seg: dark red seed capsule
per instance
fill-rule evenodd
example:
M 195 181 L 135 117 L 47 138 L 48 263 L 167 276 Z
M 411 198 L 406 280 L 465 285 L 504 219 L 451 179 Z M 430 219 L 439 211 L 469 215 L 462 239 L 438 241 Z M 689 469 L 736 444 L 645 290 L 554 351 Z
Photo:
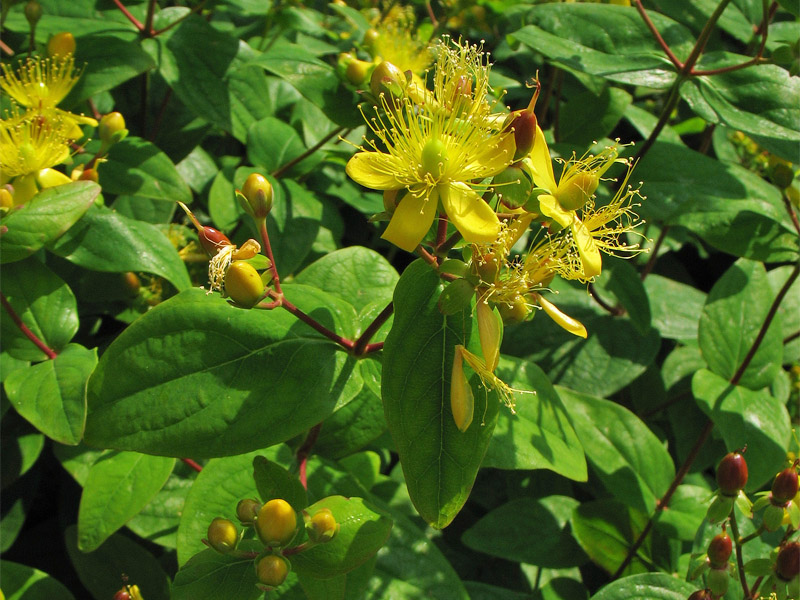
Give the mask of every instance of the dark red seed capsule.
M 790 581 L 800 573 L 800 542 L 791 542 L 782 547 L 778 554 L 776 562 L 776 572 L 779 577 L 785 581 Z
M 714 537 L 709 544 L 708 549 L 708 555 L 712 568 L 721 568 L 727 564 L 732 552 L 732 539 L 724 532 Z
M 201 244 L 205 250 L 210 256 L 214 256 L 223 247 L 231 244 L 231 243 L 227 236 L 221 232 L 209 226 L 205 226 L 197 233 Z
M 722 494 L 729 496 L 736 496 L 744 487 L 748 478 L 748 470 L 746 462 L 742 454 L 735 452 L 727 454 L 720 462 L 716 474 L 716 479 Z
M 706 589 L 696 591 L 689 596 L 688 600 L 713 600 L 710 590 Z
M 772 500 L 777 503 L 782 505 L 794 498 L 798 491 L 798 475 L 795 467 L 789 467 L 776 475 L 772 487 Z

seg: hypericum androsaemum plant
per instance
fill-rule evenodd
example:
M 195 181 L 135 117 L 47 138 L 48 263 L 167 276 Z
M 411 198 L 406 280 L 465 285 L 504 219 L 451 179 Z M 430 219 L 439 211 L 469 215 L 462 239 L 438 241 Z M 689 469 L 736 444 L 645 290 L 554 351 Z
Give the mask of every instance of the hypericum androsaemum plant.
M 798 598 L 797 440 L 792 434 L 800 396 L 800 221 L 797 8 L 786 2 L 660 2 L 310 3 L 31 0 L 1 7 L 0 204 L 2 435 L 2 594 L 6 597 L 181 599 L 546 597 L 600 600 L 662 597 L 720 599 Z M 41 531 L 55 532 L 71 521 L 48 564 L 40 564 Z

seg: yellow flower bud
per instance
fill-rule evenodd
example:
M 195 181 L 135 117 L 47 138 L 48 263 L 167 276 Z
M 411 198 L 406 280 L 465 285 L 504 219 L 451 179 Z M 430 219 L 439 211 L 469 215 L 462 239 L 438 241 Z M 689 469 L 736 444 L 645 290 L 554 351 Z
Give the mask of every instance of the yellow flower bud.
M 233 522 L 227 519 L 217 517 L 210 523 L 207 533 L 207 539 L 210 546 L 215 550 L 223 554 L 228 553 L 236 547 L 239 538 L 237 530 Z
M 330 541 L 336 534 L 339 530 L 339 525 L 329 508 L 323 508 L 318 511 L 310 518 L 306 524 L 306 529 L 309 539 L 315 543 L 322 543 Z
M 262 175 L 257 173 L 253 173 L 247 177 L 241 191 L 241 195 L 247 202 L 240 202 L 244 210 L 251 216 L 256 219 L 263 219 L 267 217 L 273 205 L 273 200 L 274 194 L 272 184 Z
M 230 265 L 225 275 L 225 293 L 239 305 L 245 308 L 251 308 L 263 297 L 265 288 L 264 284 L 255 268 L 247 262 L 240 260 L 235 260 Z
M 377 41 L 381 34 L 374 28 L 369 28 L 365 33 L 363 41 L 364 46 L 372 52 L 374 51 L 376 41 Z
M 495 313 L 493 308 L 485 301 L 479 301 L 476 307 L 479 336 L 483 355 L 486 366 L 493 373 L 499 361 L 500 349 L 503 332 L 503 326 L 499 315 Z
M 5 186 L 0 189 L 0 208 L 7 209 L 13 208 L 14 204 L 13 198 L 11 193 Z
M 407 83 L 406 77 L 400 69 L 387 61 L 383 61 L 375 67 L 370 78 L 370 89 L 375 97 L 380 97 L 382 93 L 395 98 L 402 96 Z
M 275 555 L 266 555 L 256 564 L 256 571 L 258 580 L 263 584 L 270 587 L 276 587 L 282 584 L 285 580 L 289 571 L 288 561 L 283 557 Z
M 286 545 L 294 538 L 297 528 L 297 519 L 295 511 L 289 503 L 282 499 L 273 499 L 264 504 L 259 511 L 254 524 L 259 537 L 266 546 L 281 547 Z
M 109 146 L 123 139 L 127 134 L 125 119 L 121 113 L 115 111 L 107 114 L 102 117 L 99 124 L 99 135 L 102 142 L 105 146 Z
M 354 57 L 352 57 L 346 64 L 344 72 L 348 81 L 354 85 L 359 86 L 366 82 L 374 65 L 373 63 L 360 60 Z
M 62 32 L 52 36 L 48 42 L 47 49 L 47 54 L 49 57 L 53 57 L 57 55 L 64 56 L 75 53 L 76 43 L 73 34 L 69 32 Z

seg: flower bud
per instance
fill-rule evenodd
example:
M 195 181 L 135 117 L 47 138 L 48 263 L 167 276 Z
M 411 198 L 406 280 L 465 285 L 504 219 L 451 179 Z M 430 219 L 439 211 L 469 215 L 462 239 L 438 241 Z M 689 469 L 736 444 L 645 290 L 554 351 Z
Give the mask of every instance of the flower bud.
M 238 197 L 243 209 L 251 216 L 258 220 L 265 219 L 271 210 L 273 203 L 274 194 L 272 184 L 262 175 L 257 173 L 253 173 L 247 177 L 240 194 L 236 196 Z
M 798 476 L 796 468 L 793 466 L 785 469 L 776 475 L 771 490 L 771 498 L 773 503 L 783 506 L 795 497 L 798 492 Z
M 237 505 L 236 511 L 237 517 L 242 523 L 242 524 L 249 525 L 253 523 L 258 513 L 261 504 L 256 500 L 252 499 L 242 499 Z
M 713 596 L 718 598 L 724 596 L 728 590 L 730 575 L 727 565 L 723 568 L 714 568 L 710 569 L 707 575 L 707 584 Z
M 13 208 L 14 204 L 13 196 L 9 190 L 5 186 L 0 189 L 0 208 L 7 209 Z
M 210 523 L 207 533 L 208 544 L 219 553 L 226 554 L 235 549 L 239 538 L 237 530 L 233 522 L 224 518 L 217 517 Z
M 376 47 L 376 43 L 380 36 L 380 34 L 377 30 L 373 28 L 369 28 L 365 33 L 363 40 L 363 44 L 370 52 L 374 53 Z
M 532 182 L 528 175 L 520 168 L 512 165 L 494 177 L 493 181 L 494 189 L 498 194 L 503 205 L 511 209 L 517 209 L 525 206 L 529 199 L 533 186 Z
M 775 566 L 776 573 L 781 580 L 790 581 L 800 574 L 800 542 L 790 542 L 781 547 L 778 553 Z
M 273 547 L 281 547 L 286 545 L 294 538 L 297 528 L 297 519 L 295 511 L 289 503 L 282 499 L 272 499 L 262 506 L 257 515 L 255 523 L 255 527 L 259 537 L 265 545 Z
M 373 95 L 378 99 L 383 93 L 394 98 L 398 98 L 402 96 L 407 84 L 407 80 L 405 75 L 398 67 L 384 60 L 375 67 L 370 78 L 370 89 Z
M 289 571 L 289 565 L 287 560 L 281 556 L 273 555 L 268 555 L 260 559 L 256 566 L 256 572 L 258 580 L 263 584 L 270 587 L 276 587 L 282 584 L 285 580 Z
M 714 537 L 709 544 L 707 553 L 709 558 L 710 564 L 712 568 L 721 568 L 727 564 L 732 552 L 733 547 L 731 538 L 724 531 Z
M 61 32 L 51 37 L 47 46 L 47 54 L 49 57 L 60 56 L 65 56 L 69 54 L 74 54 L 76 47 L 76 43 L 73 34 L 69 32 Z
M 340 72 L 348 81 L 354 85 L 359 86 L 365 83 L 369 77 L 372 69 L 375 65 L 371 62 L 360 60 L 349 53 L 341 53 L 337 60 L 337 66 Z
M 89 168 L 83 170 L 78 178 L 80 180 L 92 181 L 96 183 L 99 181 L 97 170 L 93 168 Z
M 718 466 L 716 474 L 716 478 L 721 494 L 728 496 L 735 497 L 745 487 L 748 477 L 748 470 L 746 462 L 742 454 L 738 452 L 730 452 L 721 461 Z
M 24 9 L 24 13 L 27 20 L 31 28 L 35 27 L 38 22 L 41 18 L 43 13 L 43 10 L 40 4 L 35 0 L 29 0 L 26 5 Z
M 309 538 L 313 543 L 324 543 L 330 541 L 336 534 L 339 530 L 339 525 L 329 508 L 323 508 L 318 511 L 310 518 L 306 524 L 306 531 Z
M 123 114 L 115 111 L 107 114 L 102 117 L 99 124 L 99 136 L 104 146 L 107 147 L 115 143 L 120 141 L 126 137 L 128 132 Z
M 500 346 L 503 334 L 503 325 L 500 317 L 487 302 L 479 300 L 476 307 L 478 329 L 482 352 L 486 367 L 489 371 L 494 372 L 499 361 L 500 351 Z
M 706 589 L 696 591 L 689 596 L 687 600 L 713 600 L 710 590 Z
M 230 265 L 225 275 L 225 291 L 227 296 L 234 300 L 237 305 L 246 308 L 251 308 L 264 296 L 265 286 L 260 276 L 254 267 L 247 262 L 242 260 L 235 260 Z
M 504 131 L 513 131 L 515 142 L 515 148 L 514 161 L 519 160 L 529 154 L 534 144 L 536 133 L 537 119 L 535 113 L 531 110 L 525 109 L 512 112 L 506 119 L 505 124 Z

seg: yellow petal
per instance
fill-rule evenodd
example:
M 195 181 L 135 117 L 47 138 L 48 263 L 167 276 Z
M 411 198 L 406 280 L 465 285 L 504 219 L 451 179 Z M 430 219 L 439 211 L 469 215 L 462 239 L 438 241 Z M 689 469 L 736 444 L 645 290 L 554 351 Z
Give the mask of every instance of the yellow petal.
M 482 179 L 497 174 L 501 172 L 512 162 L 515 151 L 515 143 L 513 132 L 510 132 L 503 136 L 497 144 L 488 143 L 483 145 L 480 151 L 472 156 L 470 162 L 460 171 L 459 176 L 462 180 Z
M 479 300 L 476 307 L 478 329 L 480 342 L 485 364 L 489 371 L 494 372 L 499 361 L 500 349 L 500 345 L 502 340 L 503 328 L 502 321 L 497 313 L 485 302 Z
M 42 189 L 70 183 L 72 180 L 66 175 L 60 172 L 50 168 L 46 168 L 36 172 L 36 181 Z
M 467 430 L 472 421 L 474 412 L 474 398 L 471 387 L 464 374 L 463 367 L 463 358 L 462 354 L 463 346 L 457 345 L 455 350 L 453 366 L 451 375 L 450 390 L 451 409 L 455 423 L 458 429 L 463 432 Z
M 18 206 L 27 202 L 38 193 L 38 188 L 36 182 L 36 176 L 35 172 L 15 178 L 11 183 L 14 190 L 13 195 L 14 205 Z
M 530 160 L 525 162 L 531 171 L 532 178 L 535 185 L 552 193 L 555 193 L 557 186 L 555 179 L 551 160 L 548 147 L 541 129 L 537 123 L 535 141 L 530 153 Z
M 495 241 L 500 230 L 500 222 L 493 209 L 475 192 L 464 183 L 458 182 L 447 185 L 443 185 L 438 188 L 442 204 L 448 217 L 467 242 L 474 243 L 490 243 Z
M 585 327 L 578 321 L 560 311 L 557 307 L 545 299 L 541 296 L 537 294 L 536 300 L 552 320 L 567 331 L 583 338 L 587 338 L 587 333 Z
M 422 197 L 416 197 L 407 193 L 399 203 L 386 229 L 381 237 L 401 248 L 409 252 L 413 252 L 429 230 L 436 214 L 437 202 L 435 191 L 430 198 Z
M 404 167 L 398 164 L 398 160 L 390 155 L 377 152 L 360 152 L 351 157 L 346 166 L 346 172 L 356 182 L 366 187 L 378 190 L 390 190 L 404 187 L 396 178 L 395 173 L 402 172 Z
M 576 245 L 579 252 L 585 278 L 590 278 L 601 274 L 602 261 L 601 256 L 594 239 L 589 231 L 576 215 L 575 215 L 572 225 L 572 230 Z
M 541 213 L 556 222 L 563 227 L 568 227 L 573 223 L 574 217 L 574 213 L 563 209 L 556 198 L 551 195 L 541 195 L 538 199 Z

